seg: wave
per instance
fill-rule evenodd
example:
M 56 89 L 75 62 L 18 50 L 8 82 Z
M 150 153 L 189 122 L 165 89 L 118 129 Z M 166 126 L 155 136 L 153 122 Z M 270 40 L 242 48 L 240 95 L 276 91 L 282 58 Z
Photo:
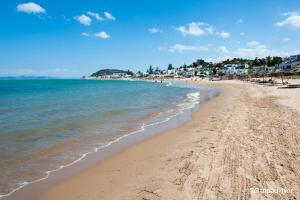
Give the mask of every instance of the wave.
M 167 82 L 166 86 L 168 87 L 173 85 L 172 84 L 171 82 Z
M 187 98 L 190 100 L 198 100 L 200 97 L 200 92 L 192 92 L 194 93 L 189 93 L 187 94 Z

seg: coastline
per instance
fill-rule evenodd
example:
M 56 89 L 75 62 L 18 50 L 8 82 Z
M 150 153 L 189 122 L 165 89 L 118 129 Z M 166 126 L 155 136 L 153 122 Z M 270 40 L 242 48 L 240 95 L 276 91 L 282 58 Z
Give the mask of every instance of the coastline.
M 214 199 L 218 198 L 229 199 L 239 198 L 246 199 L 268 198 L 273 199 L 296 199 L 300 197 L 299 188 L 299 135 L 297 135 L 299 115 L 295 108 L 284 106 L 278 102 L 279 97 L 274 95 L 271 89 L 256 85 L 234 81 L 222 82 L 216 83 L 209 83 L 222 89 L 222 93 L 217 97 L 205 103 L 193 114 L 192 119 L 180 127 L 165 132 L 131 147 L 80 173 L 55 185 L 39 196 L 37 200 L 58 199 L 204 199 Z M 268 194 L 260 193 L 251 193 L 250 188 L 283 188 L 290 189 L 291 193 L 272 193 Z
M 218 94 L 217 89 L 207 88 L 199 88 L 199 86 L 190 83 L 179 81 L 168 81 L 167 86 L 175 84 L 175 87 L 181 87 L 196 88 L 195 92 L 187 94 L 187 99 L 189 103 L 186 102 L 179 106 L 182 107 L 176 113 L 172 112 L 171 115 L 167 115 L 162 118 L 162 121 L 155 121 L 145 124 L 140 129 L 119 137 L 102 147 L 97 148 L 92 152 L 88 152 L 83 154 L 77 159 L 72 162 L 55 169 L 46 172 L 45 178 L 44 176 L 31 182 L 25 182 L 18 188 L 7 195 L 2 196 L 3 199 L 13 200 L 16 199 L 32 199 L 42 192 L 46 190 L 50 187 L 89 168 L 97 163 L 102 161 L 130 147 L 143 141 L 156 136 L 156 135 L 171 129 L 179 127 L 191 118 L 191 114 L 199 107 L 199 104 L 212 98 Z M 198 97 L 198 93 L 200 90 L 202 95 Z

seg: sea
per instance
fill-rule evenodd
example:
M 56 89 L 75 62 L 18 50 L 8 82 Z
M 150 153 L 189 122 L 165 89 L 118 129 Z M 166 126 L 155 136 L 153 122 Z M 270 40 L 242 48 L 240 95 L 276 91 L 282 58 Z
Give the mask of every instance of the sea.
M 187 110 L 193 109 L 202 101 L 208 99 L 217 92 L 206 88 L 201 88 L 182 82 L 160 82 L 138 81 L 61 79 L 50 79 L 48 80 L 0 80 L 0 198 L 7 197 L 29 184 L 47 179 L 53 172 L 64 169 L 76 163 L 84 160 L 88 155 L 106 148 L 128 136 L 136 134 L 142 134 L 146 127 L 164 123 L 179 116 Z

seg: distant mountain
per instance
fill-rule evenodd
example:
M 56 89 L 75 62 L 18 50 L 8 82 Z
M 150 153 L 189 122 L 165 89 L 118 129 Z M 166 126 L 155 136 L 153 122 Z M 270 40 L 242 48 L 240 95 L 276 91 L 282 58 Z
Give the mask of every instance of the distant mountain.
M 128 70 L 128 71 L 116 69 L 102 69 L 90 75 L 92 77 L 105 76 L 115 74 L 132 74 L 132 72 Z
M 42 76 L 5 76 L 1 77 L 0 75 L 0 80 L 40 80 L 51 79 L 55 79 L 54 77 Z

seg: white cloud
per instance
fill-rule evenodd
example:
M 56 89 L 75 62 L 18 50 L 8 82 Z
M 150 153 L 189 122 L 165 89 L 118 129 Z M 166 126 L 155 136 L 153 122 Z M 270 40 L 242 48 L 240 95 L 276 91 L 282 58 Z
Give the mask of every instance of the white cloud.
M 102 32 L 94 33 L 93 34 L 85 32 L 81 33 L 81 36 L 88 37 L 92 37 L 104 39 L 109 39 L 111 36 L 107 33 L 103 31 Z
M 195 36 L 199 36 L 203 35 L 207 33 L 212 34 L 213 32 L 213 27 L 208 24 L 209 23 L 199 22 L 193 22 L 189 24 L 188 23 L 187 27 L 183 26 L 178 27 L 176 30 L 180 32 L 185 36 L 188 35 Z
M 92 35 L 88 33 L 84 32 L 80 34 L 83 36 L 89 37 L 93 36 Z
M 260 45 L 261 44 L 257 41 L 251 41 L 247 43 L 247 46 L 252 47 Z
M 275 23 L 276 26 L 281 27 L 300 28 L 300 15 L 296 12 L 291 12 L 289 13 L 284 13 L 283 15 L 287 17 L 282 21 L 278 21 L 280 22 Z
M 29 14 L 33 14 L 46 13 L 46 10 L 44 8 L 37 4 L 33 2 L 27 2 L 29 3 L 18 4 L 17 7 L 17 11 L 22 12 L 28 13 Z
M 105 19 L 98 14 L 99 13 L 93 13 L 95 12 L 88 11 L 87 13 L 88 15 L 93 17 L 97 20 L 99 21 L 103 21 Z
M 218 52 L 222 54 L 229 54 L 229 50 L 224 46 L 219 46 L 217 49 Z
M 224 39 L 228 38 L 232 35 L 228 32 L 223 31 L 221 32 L 217 32 L 216 35 L 218 35 Z
M 238 19 L 236 22 L 236 24 L 242 24 L 243 22 L 243 20 L 242 19 Z
M 116 20 L 116 19 L 113 15 L 108 12 L 104 12 L 104 17 L 105 15 L 106 19 L 111 20 Z
M 154 34 L 155 33 L 160 33 L 163 31 L 158 28 L 153 27 L 148 29 L 149 32 Z
M 214 30 L 212 26 L 210 26 L 204 29 L 208 32 L 208 33 L 213 34 Z
M 100 38 L 103 39 L 109 39 L 110 37 L 110 35 L 103 31 L 102 32 L 96 33 L 95 32 L 94 37 Z
M 287 12 L 280 14 L 283 16 L 287 16 L 296 15 L 299 13 L 296 11 L 290 11 L 292 12 Z
M 216 63 L 227 60 L 227 59 L 231 60 L 233 57 L 227 55 L 225 56 L 219 56 L 215 58 L 208 58 L 206 59 L 208 63 L 209 62 Z
M 86 26 L 90 26 L 92 21 L 91 18 L 83 14 L 82 15 L 74 17 L 75 21 L 76 20 L 80 23 Z
M 247 43 L 247 47 L 243 48 L 238 48 L 236 52 L 235 51 L 235 55 L 240 57 L 247 58 L 263 57 L 270 56 L 286 56 L 289 54 L 286 52 L 274 50 L 265 45 L 262 44 L 257 41 L 252 41 Z
M 286 37 L 282 39 L 283 42 L 287 42 L 290 41 L 290 38 Z
M 161 50 L 165 50 L 169 51 L 173 53 L 184 53 L 186 51 L 208 51 L 208 48 L 207 47 L 199 46 L 185 45 L 179 44 L 175 44 L 175 45 L 168 47 L 162 47 L 158 49 Z

